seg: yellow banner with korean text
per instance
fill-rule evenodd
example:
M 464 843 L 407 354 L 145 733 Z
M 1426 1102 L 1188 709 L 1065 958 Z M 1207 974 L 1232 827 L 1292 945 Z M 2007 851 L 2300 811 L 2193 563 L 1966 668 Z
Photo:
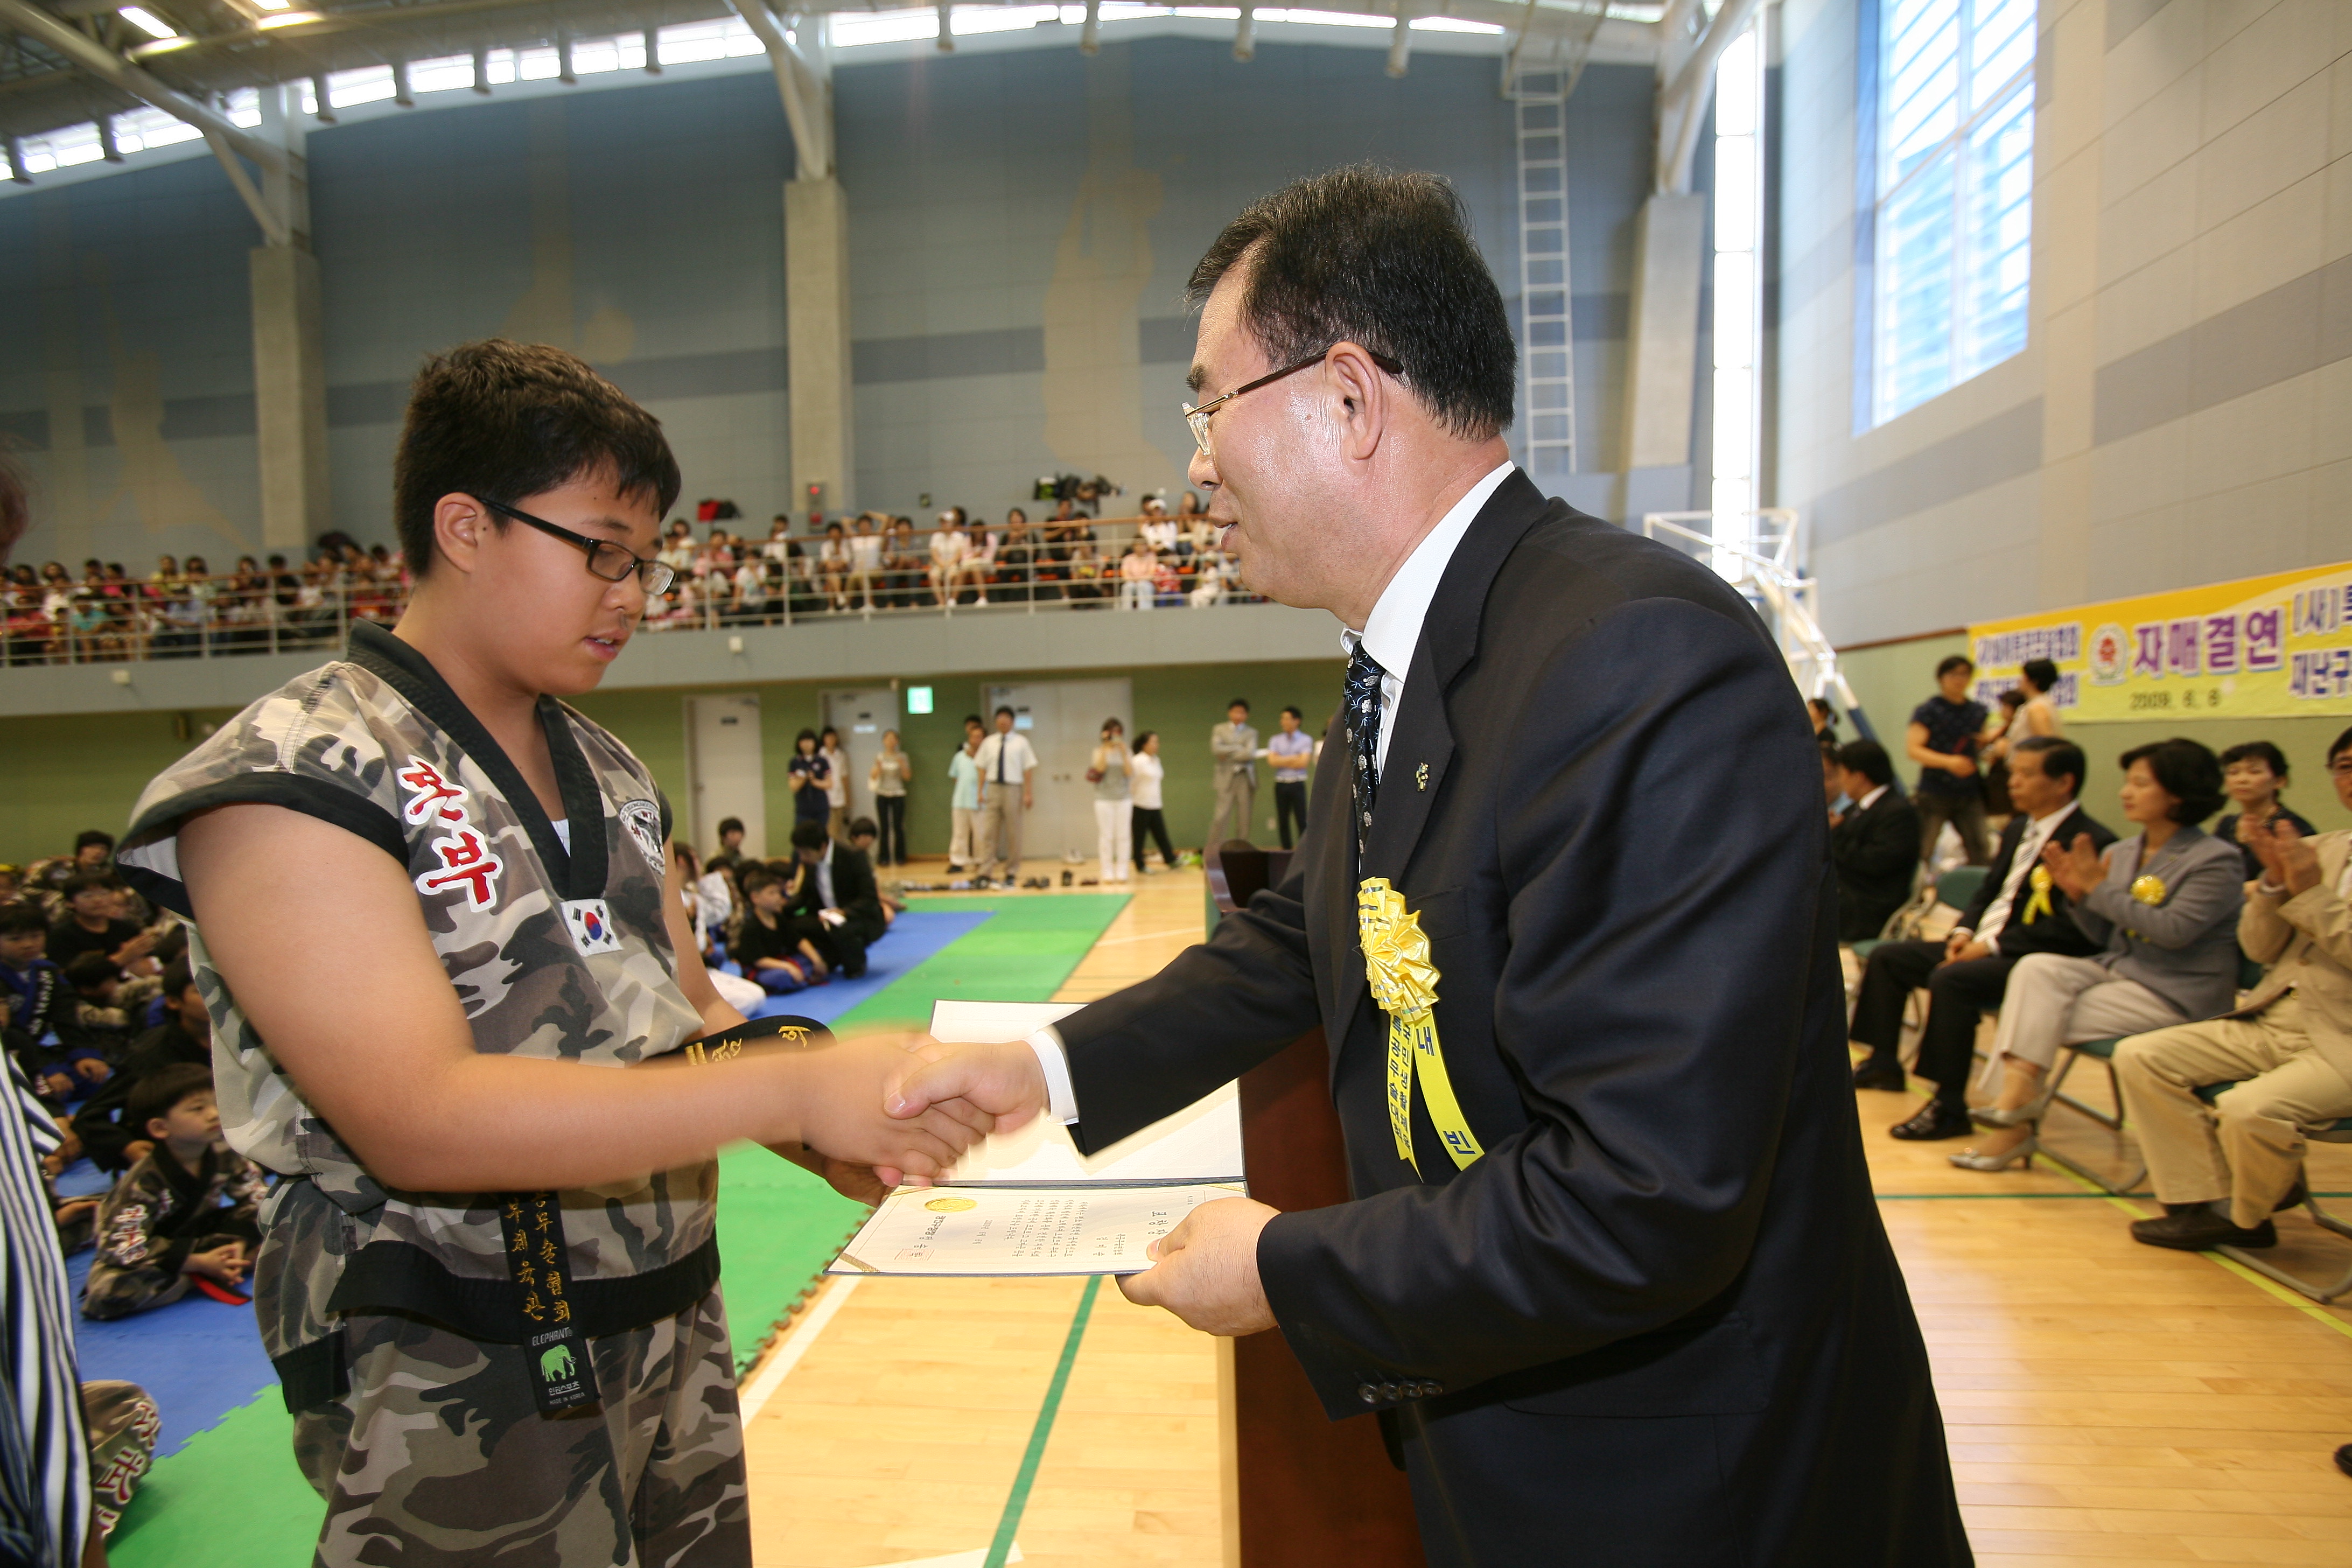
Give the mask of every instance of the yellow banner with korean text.
M 1978 666 L 1974 695 L 1989 705 L 2019 682 L 2020 667 L 2029 659 L 2049 658 L 2059 671 L 2052 699 L 2069 722 L 2120 721 L 2168 717 L 2263 718 L 2352 713 L 2352 563 L 2338 563 L 1979 624 L 1969 627 L 1969 654 Z

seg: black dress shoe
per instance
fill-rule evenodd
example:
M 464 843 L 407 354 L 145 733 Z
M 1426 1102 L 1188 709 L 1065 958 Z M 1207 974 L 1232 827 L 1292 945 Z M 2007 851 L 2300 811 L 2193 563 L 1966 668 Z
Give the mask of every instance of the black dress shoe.
M 1903 1141 L 1937 1141 L 1970 1135 L 1975 1129 L 1965 1109 L 1952 1109 L 1940 1100 L 1932 1100 L 1911 1118 L 1890 1128 L 1890 1136 Z
M 2147 1245 L 2189 1251 L 2203 1251 L 2224 1246 L 2265 1249 L 2277 1244 L 2274 1226 L 2268 1219 L 2252 1229 L 2238 1227 L 2228 1219 L 2201 1205 L 2157 1218 L 2136 1221 L 2128 1227 L 2134 1239 Z
M 1853 1069 L 1853 1087 L 1857 1089 L 1900 1091 L 1906 1087 L 1906 1075 L 1899 1062 L 1888 1062 L 1871 1058 Z

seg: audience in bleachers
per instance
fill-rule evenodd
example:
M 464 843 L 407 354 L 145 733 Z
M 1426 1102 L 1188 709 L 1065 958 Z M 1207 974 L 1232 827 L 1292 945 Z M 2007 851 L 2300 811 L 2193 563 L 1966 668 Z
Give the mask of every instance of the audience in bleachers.
M 1985 866 L 1990 857 L 1979 760 L 1989 714 L 1983 704 L 1968 695 L 1975 667 L 1965 656 L 1952 655 L 1941 660 L 1935 670 L 1938 690 L 1916 708 L 1906 726 L 1906 756 L 1922 769 L 1914 798 L 1919 833 L 1917 858 L 1931 860 L 1937 837 L 1948 822 L 1958 834 L 1969 865 Z
M 1874 939 L 1888 919 L 1909 900 L 1919 862 L 1920 832 L 1916 812 L 1895 783 L 1892 763 L 1884 747 L 1873 740 L 1856 740 L 1837 749 L 1841 789 L 1853 804 L 1833 821 L 1831 837 L 1832 856 L 1838 883 L 1840 939 L 1847 942 Z
M 2306 1130 L 2352 1116 L 2352 832 L 2312 834 L 2280 816 L 2247 831 L 2244 841 L 2259 866 L 2236 925 L 2237 944 L 2248 958 L 2271 967 L 2246 1003 L 2221 1016 L 2140 1034 L 2119 1043 L 2113 1059 L 2127 1120 L 2137 1131 L 2164 1215 L 2132 1223 L 2132 1237 L 2149 1245 L 2196 1250 L 2224 1245 L 2263 1248 L 2277 1240 L 2270 1215 L 2298 1201 Z M 2338 799 L 2352 809 L 2352 728 L 2334 740 L 2326 759 Z M 2198 1090 L 2230 1084 L 2206 1106 Z
M 2288 781 L 2289 764 L 2279 748 L 2266 740 L 2233 744 L 2220 754 L 2225 790 L 2237 810 L 2218 819 L 2212 832 L 2224 842 L 2239 845 L 2247 879 L 2260 879 L 2265 868 L 2252 839 L 2283 821 L 2292 826 L 2299 836 L 2309 838 L 2316 829 L 2279 798 Z
M 1992 1172 L 2026 1161 L 2038 1146 L 2034 1126 L 2020 1117 L 2039 1100 L 2041 1081 L 2063 1045 L 2145 1032 L 2226 1012 L 2234 998 L 2239 964 L 2235 931 L 2244 892 L 2238 850 L 2200 829 L 2223 801 L 2221 768 L 2212 752 L 2191 740 L 2175 739 L 2134 748 L 2123 754 L 2122 815 L 2140 830 L 2100 855 L 2086 829 L 2042 848 L 2042 863 L 2074 905 L 2070 918 L 2103 948 L 2090 958 L 2040 952 L 2021 958 L 2008 979 L 1989 1071 L 2002 1075 L 1995 1103 L 1975 1114 L 1996 1130 L 1977 1146 L 1949 1157 L 1960 1167 Z
M 165 1067 L 143 1080 L 128 1102 L 128 1117 L 152 1146 L 122 1174 L 95 1215 L 97 1254 L 84 1289 L 82 1313 L 93 1319 L 115 1318 L 168 1304 L 202 1280 L 227 1299 L 242 1300 L 241 1287 L 259 1237 L 256 1215 L 268 1190 L 258 1169 L 224 1141 L 210 1068 L 184 1064 Z
M 2000 1007 L 2011 973 L 2026 956 L 2039 952 L 2088 959 L 2101 949 L 2071 918 L 2072 901 L 2041 858 L 2043 847 L 2087 833 L 2095 849 L 2105 851 L 2116 836 L 2077 804 L 2086 765 L 2081 748 L 2055 736 L 2032 736 L 2016 742 L 2009 756 L 2011 798 L 2018 808 L 2002 833 L 1992 866 L 1976 896 L 1945 940 L 1880 942 L 1867 959 L 1849 1036 L 1872 1053 L 1853 1073 L 1857 1087 L 1900 1090 L 1906 1080 L 1897 1050 L 1906 1003 L 1914 988 L 1927 987 L 1929 1002 L 1918 1047 L 1917 1071 L 1936 1084 L 1936 1095 L 1918 1112 L 1892 1129 L 1895 1138 L 1917 1141 L 1965 1136 L 1972 1130 L 1966 1098 L 1979 1018 Z

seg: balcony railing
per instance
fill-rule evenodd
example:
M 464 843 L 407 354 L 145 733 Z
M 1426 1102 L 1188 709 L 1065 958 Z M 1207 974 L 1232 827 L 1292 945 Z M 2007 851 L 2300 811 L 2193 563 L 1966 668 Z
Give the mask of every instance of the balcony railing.
M 647 605 L 641 631 L 702 630 L 917 616 L 943 616 L 1198 607 L 1265 602 L 1239 588 L 1230 558 L 1182 538 L 1150 553 L 1149 576 L 1127 574 L 1133 544 L 1148 524 L 1144 519 L 1116 519 L 1013 540 L 999 532 L 993 549 L 976 540 L 968 552 L 896 548 L 827 555 L 823 539 L 758 542 L 720 559 L 703 546 L 669 592 Z M 409 584 L 398 564 L 353 567 L 318 563 L 296 572 L 5 586 L 0 662 L 16 667 L 328 651 L 342 647 L 355 619 L 392 625 L 405 608 Z

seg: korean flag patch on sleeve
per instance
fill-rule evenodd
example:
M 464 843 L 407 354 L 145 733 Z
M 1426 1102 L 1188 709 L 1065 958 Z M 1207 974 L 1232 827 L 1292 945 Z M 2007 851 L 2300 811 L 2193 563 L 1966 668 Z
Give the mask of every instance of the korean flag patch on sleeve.
M 577 951 L 584 956 L 618 951 L 622 945 L 607 903 L 602 900 L 566 900 L 562 906 L 564 921 Z

